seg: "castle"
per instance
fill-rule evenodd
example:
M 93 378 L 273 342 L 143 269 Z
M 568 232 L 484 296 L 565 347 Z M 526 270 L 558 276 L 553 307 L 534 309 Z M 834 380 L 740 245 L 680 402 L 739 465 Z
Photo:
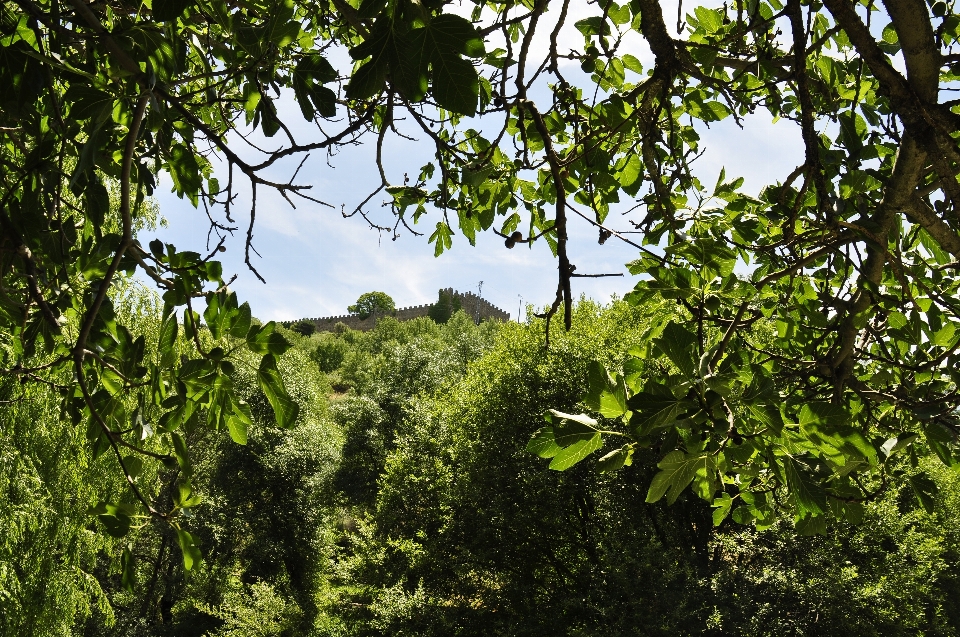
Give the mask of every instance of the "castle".
M 498 308 L 472 292 L 460 292 L 450 288 L 440 290 L 441 295 L 446 294 L 455 302 L 459 301 L 460 308 L 470 316 L 480 320 L 498 320 L 506 322 L 510 320 L 510 314 Z M 375 315 L 362 319 L 356 314 L 300 319 L 314 324 L 317 331 L 333 331 L 337 323 L 342 323 L 351 329 L 363 331 L 372 330 L 378 319 L 384 317 Z M 435 304 L 424 304 L 397 309 L 391 316 L 400 321 L 404 321 L 427 316 Z M 284 322 L 288 326 L 301 321 Z

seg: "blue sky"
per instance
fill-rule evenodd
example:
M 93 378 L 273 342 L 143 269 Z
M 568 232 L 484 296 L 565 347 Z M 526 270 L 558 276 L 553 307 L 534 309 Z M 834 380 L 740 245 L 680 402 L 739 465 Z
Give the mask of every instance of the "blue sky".
M 233 286 L 241 300 L 249 301 L 255 315 L 264 320 L 283 320 L 341 314 L 363 292 L 380 289 L 392 296 L 399 307 L 433 302 L 440 287 L 476 292 L 482 280 L 482 296 L 516 318 L 520 301 L 541 307 L 551 302 L 556 292 L 556 263 L 544 242 L 507 250 L 497 235 L 480 235 L 474 248 L 461 235 L 454 238 L 453 249 L 435 259 L 427 239 L 437 219 L 424 218 L 417 230 L 426 233 L 420 237 L 404 233 L 395 241 L 370 229 L 360 217 L 342 218 L 341 205 L 350 211 L 379 183 L 371 144 L 345 149 L 328 161 L 320 153 L 308 159 L 297 181 L 313 185 L 311 194 L 333 205 L 333 209 L 304 201 L 294 210 L 277 194 L 259 189 L 254 244 L 261 257 L 252 257 L 266 284 L 260 282 L 243 264 L 243 242 L 250 211 L 241 203 L 234 212 L 240 228 L 227 243 L 227 251 L 221 255 L 226 275 L 238 274 Z M 804 158 L 798 127 L 789 122 L 772 123 L 764 111 L 747 119 L 743 131 L 730 118 L 701 132 L 707 152 L 697 163 L 697 173 L 706 184 L 714 183 L 722 166 L 729 176 L 744 176 L 746 191 L 755 192 L 763 185 L 784 179 Z M 629 291 L 635 282 L 623 265 L 637 257 L 635 249 L 614 239 L 598 246 L 596 230 L 575 216 L 570 221 L 570 255 L 579 273 L 624 273 L 624 277 L 574 280 L 574 292 L 603 302 Z M 156 194 L 167 227 L 140 236 L 143 243 L 156 236 L 182 249 L 205 250 L 208 223 L 205 214 L 169 192 L 169 180 L 164 180 Z M 432 156 L 430 144 L 390 140 L 384 149 L 388 173 L 394 183 L 401 183 L 404 171 L 415 175 Z M 304 122 L 296 106 L 288 102 L 279 108 L 286 121 Z M 651 57 L 642 42 L 636 40 L 631 51 L 647 65 Z M 286 181 L 296 165 L 280 165 L 271 176 Z M 628 229 L 613 213 L 608 223 L 615 228 Z M 582 38 L 573 33 L 568 45 L 582 47 Z M 309 134 L 305 125 L 294 134 Z M 373 199 L 371 210 L 384 198 Z M 668 17 L 672 9 L 664 4 Z M 379 219 L 387 221 L 385 210 Z

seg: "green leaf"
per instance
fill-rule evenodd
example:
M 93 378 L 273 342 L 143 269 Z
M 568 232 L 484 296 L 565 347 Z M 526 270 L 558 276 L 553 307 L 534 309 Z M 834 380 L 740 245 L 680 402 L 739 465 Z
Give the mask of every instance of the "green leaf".
M 128 455 L 123 458 L 123 463 L 127 473 L 130 477 L 135 478 L 143 471 L 143 462 L 140 457 L 133 455 Z
M 292 83 L 295 97 L 301 109 L 302 114 L 307 121 L 313 121 L 316 112 L 327 118 L 336 116 L 336 94 L 321 84 L 336 80 L 337 72 L 323 56 L 316 54 L 302 58 L 294 71 L 292 77 Z
M 376 60 L 370 60 L 357 69 L 351 77 L 346 89 L 346 98 L 353 100 L 361 100 L 368 99 L 380 93 L 384 89 L 387 71 L 386 63 Z
M 558 411 L 550 408 L 548 411 L 553 417 L 559 418 L 562 420 L 568 420 L 593 429 L 598 424 L 597 421 L 584 414 L 570 414 Z
M 595 422 L 591 424 L 584 422 L 585 418 L 565 418 L 558 424 L 554 425 L 554 438 L 557 445 L 564 447 L 591 439 L 597 432 L 596 428 L 592 426 Z
M 129 532 L 134 511 L 132 507 L 126 504 L 114 504 L 101 502 L 95 507 L 91 507 L 88 513 L 95 514 L 103 525 L 107 533 L 112 536 L 118 538 L 123 537 Z
M 185 475 L 188 476 L 192 474 L 192 465 L 189 452 L 185 440 L 182 435 L 176 432 L 170 434 L 178 464 Z
M 714 526 L 718 527 L 729 514 L 731 510 L 733 502 L 731 496 L 727 493 L 723 493 L 721 496 L 714 500 L 712 518 Z
M 629 193 L 632 189 L 631 187 L 635 185 L 639 186 L 643 172 L 642 166 L 640 158 L 636 153 L 628 157 L 623 167 L 620 171 L 617 177 L 619 184 Z M 633 190 L 634 195 L 637 190 Z
M 644 282 L 650 290 L 654 290 L 667 299 L 678 299 L 688 298 L 699 292 L 697 288 L 698 282 L 697 275 L 688 269 L 675 267 L 671 268 L 649 267 L 646 272 L 653 277 L 653 281 Z
M 231 437 L 234 442 L 241 445 L 246 445 L 247 441 L 247 430 L 252 424 L 251 410 L 248 404 L 243 401 L 231 396 L 231 401 L 232 411 L 224 417 Z
M 623 447 L 612 451 L 600 458 L 597 463 L 598 470 L 602 473 L 617 471 L 624 466 L 628 466 L 632 464 L 632 459 L 634 452 L 634 447 L 630 444 Z
M 676 323 L 671 322 L 666 327 L 656 343 L 657 348 L 661 350 L 688 379 L 694 376 L 698 360 L 695 351 L 697 339 L 695 334 Z
M 860 524 L 863 522 L 864 512 L 864 507 L 862 503 L 858 502 L 839 502 L 842 513 L 843 520 L 844 519 L 852 524 Z
M 249 332 L 252 319 L 250 306 L 248 302 L 245 302 L 238 307 L 236 313 L 231 315 L 229 322 L 229 326 L 228 331 L 230 335 L 236 338 L 244 338 Z
M 624 375 L 624 383 L 634 392 L 638 391 L 642 380 L 645 369 L 644 360 L 638 356 L 628 356 L 624 361 L 623 365 Z
M 832 403 L 822 402 L 811 402 L 803 405 L 799 417 L 799 425 L 840 425 L 848 423 L 850 418 L 849 413 L 844 406 Z
M 708 282 L 717 276 L 724 278 L 730 275 L 735 267 L 737 255 L 733 250 L 717 241 L 702 238 L 695 241 L 676 244 L 667 249 L 667 253 L 683 257 L 700 269 L 700 278 Z
M 882 29 L 882 40 L 888 44 L 898 44 L 898 35 L 895 28 L 894 24 L 890 23 Z
M 110 209 L 109 193 L 101 181 L 94 179 L 87 185 L 84 195 L 86 200 L 88 213 L 90 221 L 96 226 L 99 227 L 103 225 L 106 215 Z
M 176 19 L 182 15 L 186 9 L 194 4 L 194 0 L 153 0 L 152 7 L 152 14 L 154 19 L 159 22 L 171 21 Z
M 428 243 L 435 243 L 435 257 L 439 257 L 444 250 L 452 247 L 452 240 L 453 232 L 445 222 L 437 222 L 435 232 L 428 238 Z
M 205 323 L 211 334 L 214 339 L 219 339 L 222 333 L 226 317 L 226 313 L 221 311 L 221 305 L 225 300 L 225 295 L 222 291 L 220 294 L 210 293 L 207 294 L 207 307 L 203 314 Z
M 931 342 L 933 345 L 947 348 L 953 346 L 956 329 L 956 324 L 951 322 L 943 325 L 941 329 L 933 333 L 931 338 Z
M 209 392 L 220 374 L 214 361 L 203 359 L 193 359 L 184 362 L 180 369 L 179 379 L 184 385 L 187 390 L 187 396 L 193 400 L 199 400 Z
M 387 0 L 361 0 L 358 10 L 358 13 L 361 18 L 370 19 L 378 15 L 387 5 Z
M 206 280 L 210 282 L 218 283 L 222 282 L 222 274 L 223 272 L 222 263 L 218 261 L 208 261 L 204 264 L 204 268 L 206 275 Z
M 196 544 L 195 538 L 188 532 L 181 529 L 177 529 L 178 542 L 183 555 L 184 569 L 188 571 L 192 570 L 201 560 L 201 553 Z
M 556 443 L 552 426 L 546 426 L 536 431 L 531 439 L 526 446 L 526 450 L 535 454 L 542 458 L 552 458 L 563 449 Z
M 608 14 L 615 24 L 620 25 L 628 24 L 631 20 L 631 12 L 628 3 L 618 8 L 615 3 L 611 3 L 608 9 Z
M 753 508 L 749 506 L 743 505 L 734 509 L 731 517 L 735 523 L 743 525 L 748 525 L 752 523 L 755 518 Z M 718 512 L 714 512 L 715 517 Z M 715 519 L 715 526 L 717 525 Z
M 89 85 L 80 83 L 73 83 L 63 97 L 64 104 L 70 104 L 70 117 L 75 120 L 93 119 L 99 121 L 105 118 L 113 110 L 114 96 L 111 94 Z
M 174 144 L 171 148 L 165 165 L 168 170 L 178 196 L 186 195 L 194 202 L 202 185 L 202 177 L 197 159 L 192 150 L 182 144 Z
M 580 438 L 578 441 L 565 447 L 554 456 L 548 467 L 553 470 L 562 471 L 573 466 L 601 447 L 602 443 L 601 437 L 599 433 L 595 433 L 587 439 Z M 559 442 L 560 434 L 557 437 Z M 569 435 L 566 439 L 570 439 Z
M 881 449 L 888 458 L 913 443 L 919 436 L 915 433 L 901 433 L 897 437 L 888 439 L 881 447 Z
M 550 427 L 545 427 L 538 431 L 526 448 L 542 457 L 551 457 L 550 469 L 561 471 L 570 468 L 598 449 L 602 446 L 601 434 L 595 429 L 596 421 L 583 414 L 576 415 L 568 414 L 550 409 L 548 419 L 559 418 L 560 422 Z
M 753 382 L 744 390 L 741 396 L 742 402 L 747 409 L 747 413 L 767 427 L 776 435 L 780 435 L 784 425 L 782 416 L 779 407 L 781 400 L 771 379 L 762 373 L 756 373 L 753 378 Z M 753 371 L 758 372 L 763 368 L 756 367 Z
M 863 434 L 855 428 L 851 426 L 842 426 L 835 428 L 832 432 L 834 436 L 840 443 L 839 448 L 847 455 L 854 458 L 861 458 L 867 460 L 871 466 L 876 466 L 878 458 L 877 450 Z
M 257 107 L 254 123 L 254 127 L 259 119 L 261 126 L 261 130 L 266 137 L 272 137 L 280 130 L 281 126 L 276 107 L 271 98 L 266 95 L 261 95 L 260 101 Z
M 161 326 L 158 342 L 158 351 L 160 355 L 160 366 L 167 368 L 172 367 L 178 358 L 178 354 L 176 346 L 179 327 L 175 311 L 172 308 L 163 319 Z
M 806 470 L 791 456 L 784 456 L 782 462 L 791 499 L 794 504 L 798 517 L 802 517 L 808 514 L 815 516 L 819 516 L 823 514 L 826 508 L 826 503 L 823 493 Z
M 666 455 L 656 466 L 662 470 L 655 475 L 647 493 L 646 502 L 651 503 L 657 502 L 666 495 L 668 504 L 673 504 L 683 491 L 699 474 L 708 479 L 717 470 L 713 456 L 709 454 L 686 454 L 681 451 L 677 450 Z
M 485 56 L 485 46 L 483 38 L 472 23 L 460 16 L 450 13 L 446 13 L 435 17 L 429 23 L 430 34 L 439 49 L 445 48 L 470 57 L 478 58 Z
M 479 92 L 479 77 L 473 65 L 455 53 L 446 53 L 432 60 L 432 94 L 438 105 L 446 110 L 463 115 L 476 115 L 477 103 Z
M 282 355 L 292 346 L 283 335 L 276 331 L 277 325 L 273 320 L 262 326 L 251 326 L 248 331 L 246 337 L 246 341 L 250 350 L 258 354 L 269 354 Z
M 679 417 L 695 407 L 693 402 L 684 398 L 676 398 L 668 387 L 655 382 L 648 382 L 643 391 L 632 396 L 628 402 L 629 408 L 634 412 L 630 419 L 630 426 L 635 435 L 639 437 L 647 435 L 655 430 L 669 426 L 676 421 Z
M 177 489 L 173 499 L 176 506 L 180 508 L 190 508 L 196 506 L 201 503 L 202 499 L 200 495 L 193 492 L 192 486 L 190 480 L 182 480 L 177 485 Z
M 795 519 L 795 529 L 798 534 L 802 536 L 822 535 L 826 533 L 826 516 L 821 514 L 808 514 Z
M 934 513 L 935 503 L 935 498 L 938 492 L 938 488 L 935 482 L 929 476 L 926 472 L 922 472 L 909 478 L 909 483 L 922 507 L 929 514 Z
M 285 47 L 299 38 L 301 31 L 299 23 L 294 20 L 278 20 L 272 26 L 269 31 L 269 40 L 279 48 Z
M 299 410 L 297 403 L 287 394 L 282 378 L 277 367 L 276 360 L 273 354 L 268 354 L 263 357 L 257 373 L 258 384 L 266 396 L 274 411 L 278 427 L 291 428 L 295 425 Z
M 244 100 L 243 104 L 246 115 L 246 120 L 248 124 L 254 120 L 259 104 L 261 98 L 261 94 L 259 90 L 257 90 L 256 85 L 251 82 L 244 85 Z
M 720 11 L 700 6 L 695 8 L 695 15 L 701 27 L 709 34 L 716 32 L 722 25 L 722 17 Z
M 609 35 L 610 31 L 609 25 L 605 22 L 601 16 L 592 16 L 576 22 L 574 26 L 586 37 L 598 35 Z
M 91 119 L 90 123 L 86 126 L 87 134 L 87 139 L 84 143 L 70 179 L 69 187 L 75 194 L 79 195 L 86 180 L 90 178 L 91 173 L 105 143 L 109 138 L 109 132 L 104 120 Z M 87 256 L 84 252 L 83 256 Z
M 625 67 L 635 73 L 642 75 L 643 73 L 643 68 L 641 62 L 634 55 L 627 53 L 622 56 L 622 60 Z M 632 156 L 636 158 L 636 155 Z
M 616 418 L 622 416 L 626 411 L 626 390 L 623 378 L 619 378 L 615 382 L 610 376 L 606 369 L 597 361 L 591 361 L 589 368 L 588 380 L 589 386 L 588 391 L 583 401 L 588 408 L 599 413 L 607 418 Z

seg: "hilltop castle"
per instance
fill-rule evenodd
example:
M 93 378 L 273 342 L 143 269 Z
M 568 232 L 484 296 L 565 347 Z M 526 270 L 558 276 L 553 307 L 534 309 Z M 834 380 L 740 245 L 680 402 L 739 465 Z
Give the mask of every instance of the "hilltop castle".
M 482 298 L 471 292 L 463 293 L 450 288 L 440 290 L 440 297 L 447 295 L 455 304 L 459 301 L 459 307 L 470 316 L 480 320 L 498 320 L 506 322 L 510 320 L 510 314 L 496 307 Z M 316 331 L 332 331 L 339 322 L 352 329 L 363 331 L 371 330 L 381 316 L 371 316 L 363 320 L 356 314 L 303 319 L 284 323 L 290 325 L 303 321 L 312 322 L 316 327 Z M 424 304 L 397 309 L 391 316 L 396 319 L 402 321 L 428 316 L 435 304 Z

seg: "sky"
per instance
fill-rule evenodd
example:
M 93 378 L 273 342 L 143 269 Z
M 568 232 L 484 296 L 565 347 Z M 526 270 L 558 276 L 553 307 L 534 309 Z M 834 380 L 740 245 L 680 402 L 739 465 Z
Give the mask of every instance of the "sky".
M 353 210 L 379 182 L 372 144 L 345 148 L 334 157 L 310 156 L 296 181 L 313 185 L 310 194 L 332 205 L 328 207 L 301 200 L 295 210 L 276 193 L 259 188 L 254 245 L 260 256 L 252 255 L 252 262 L 266 281 L 262 283 L 243 263 L 244 239 L 250 211 L 240 203 L 234 214 L 240 228 L 226 243 L 227 251 L 220 255 L 226 277 L 238 275 L 230 288 L 251 305 L 254 315 L 263 320 L 291 320 L 344 314 L 361 293 L 375 290 L 387 292 L 399 307 L 435 302 L 440 287 L 477 292 L 516 319 L 522 303 L 540 308 L 553 302 L 557 285 L 556 262 L 544 241 L 507 250 L 501 238 L 491 233 L 481 233 L 474 248 L 460 235 L 453 238 L 453 249 L 436 258 L 427 239 L 437 219 L 428 215 L 414 228 L 424 236 L 402 233 L 398 240 L 370 229 L 360 217 L 344 218 L 340 209 Z M 728 177 L 744 176 L 746 192 L 756 193 L 762 186 L 784 179 L 804 158 L 799 129 L 790 121 L 774 124 L 766 111 L 747 117 L 742 130 L 729 118 L 700 131 L 707 152 L 696 164 L 696 172 L 705 184 L 713 184 L 723 166 Z M 629 291 L 637 281 L 626 272 L 625 264 L 637 257 L 636 249 L 613 239 L 598 246 L 596 228 L 571 215 L 569 252 L 578 273 L 622 273 L 624 277 L 575 278 L 573 292 L 604 303 Z M 208 223 L 205 213 L 170 192 L 170 179 L 163 178 L 155 195 L 167 226 L 140 234 L 143 245 L 156 236 L 182 250 L 206 251 Z M 383 156 L 392 182 L 401 183 L 404 171 L 415 177 L 421 166 L 430 161 L 432 144 L 388 139 Z M 304 124 L 293 132 L 298 137 L 310 133 L 297 107 L 288 98 L 279 105 L 282 120 Z M 636 37 L 622 51 L 634 53 L 647 67 L 653 62 L 644 42 Z M 575 31 L 561 38 L 561 48 L 583 48 L 583 38 Z M 286 182 L 297 165 L 286 163 L 269 176 Z M 607 223 L 616 229 L 630 229 L 612 213 Z M 665 16 L 676 15 L 676 3 L 663 2 Z M 593 11 L 585 2 L 572 3 L 585 16 Z M 546 50 L 545 40 L 537 40 L 533 52 Z M 369 209 L 376 210 L 385 197 L 374 198 Z M 381 210 L 379 221 L 388 222 L 388 210 Z M 276 147 L 278 138 L 257 141 Z M 580 73 L 575 66 L 564 72 Z

